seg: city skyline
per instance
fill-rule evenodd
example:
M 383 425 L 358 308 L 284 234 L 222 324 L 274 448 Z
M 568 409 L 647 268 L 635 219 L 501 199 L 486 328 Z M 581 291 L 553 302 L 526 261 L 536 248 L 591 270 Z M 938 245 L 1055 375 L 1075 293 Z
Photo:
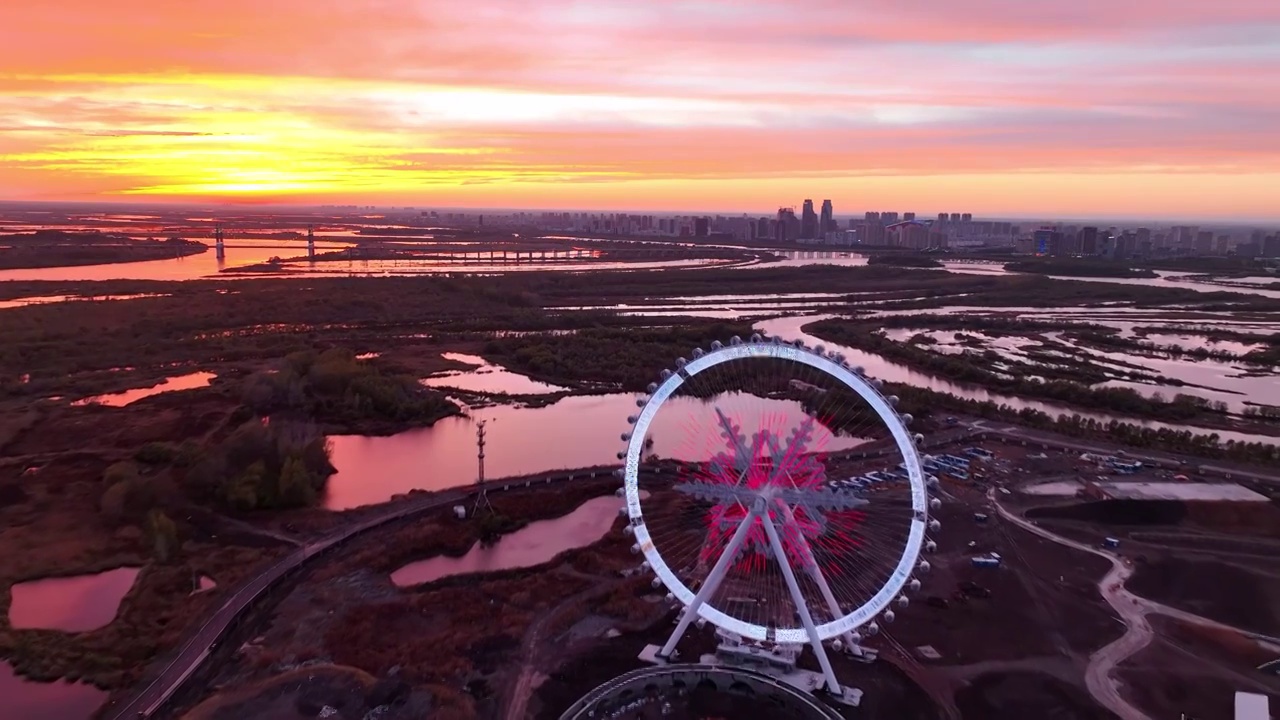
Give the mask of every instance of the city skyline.
M 1280 4 L 1225 0 L 1207 14 L 1177 3 L 1080 1 L 1069 6 L 975 0 L 918 7 L 886 0 L 620 3 L 550 0 L 535 9 L 493 0 L 459 4 L 441 1 L 309 2 L 186 4 L 126 0 L 109 5 L 67 0 L 54 4 L 12 4 L 0 10 L 0 198 L 18 200 L 340 204 L 603 211 L 760 213 L 807 198 L 831 198 L 839 208 L 959 209 L 992 218 L 1265 222 L 1280 220 L 1273 189 L 1280 186 L 1280 140 L 1273 131 L 1280 110 Z
M 39 208 L 78 209 L 95 212 L 127 210 L 170 210 L 181 209 L 222 211 L 229 214 L 267 214 L 293 211 L 348 210 L 370 210 L 391 213 L 432 211 L 478 215 L 528 213 L 558 213 L 608 215 L 625 215 L 638 214 L 656 217 L 726 217 L 758 219 L 776 217 L 778 207 L 792 208 L 800 203 L 775 202 L 772 209 L 757 208 L 738 210 L 696 208 L 680 210 L 665 208 L 654 209 L 617 207 L 544 207 L 530 206 L 406 204 L 339 202 L 289 202 L 223 203 L 217 199 L 204 201 L 188 198 L 173 198 L 16 201 L 0 198 L 0 211 L 18 212 Z M 1200 224 L 1228 228 L 1280 228 L 1280 218 L 1272 220 L 1231 217 L 1222 219 L 1187 216 L 1156 217 L 1058 216 L 1048 214 L 1002 215 L 971 213 L 973 220 L 1025 223 L 1072 224 L 1108 223 L 1124 226 L 1170 227 L 1182 224 Z M 866 209 L 841 209 L 838 202 L 833 216 L 840 223 L 863 218 L 867 212 L 885 212 Z M 899 210 L 900 214 L 913 213 L 917 221 L 927 223 L 937 215 L 930 211 Z

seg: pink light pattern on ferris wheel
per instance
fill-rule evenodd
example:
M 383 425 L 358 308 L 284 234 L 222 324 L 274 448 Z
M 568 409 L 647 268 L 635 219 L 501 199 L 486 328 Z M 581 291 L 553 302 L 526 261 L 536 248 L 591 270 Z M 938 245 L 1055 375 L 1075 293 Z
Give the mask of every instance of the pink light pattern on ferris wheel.
M 785 446 L 779 441 L 790 422 L 784 413 L 769 413 L 762 417 L 759 429 L 748 444 L 737 422 L 718 410 L 722 429 L 717 438 L 689 433 L 685 438 L 701 437 L 706 445 L 702 457 L 712 456 L 709 462 L 694 465 L 682 474 L 678 489 L 713 503 L 703 517 L 708 534 L 699 552 L 699 560 L 710 565 L 719 557 L 750 509 L 742 498 L 764 497 L 766 514 L 777 529 L 789 564 L 806 567 L 812 558 L 826 574 L 840 574 L 842 565 L 830 561 L 856 551 L 862 544 L 858 530 L 866 516 L 864 511 L 849 509 L 851 498 L 838 496 L 827 488 L 825 468 L 819 456 L 833 436 L 809 417 L 793 429 Z M 734 569 L 746 573 L 762 571 L 774 559 L 761 517 L 753 519 L 741 552 L 734 560 Z

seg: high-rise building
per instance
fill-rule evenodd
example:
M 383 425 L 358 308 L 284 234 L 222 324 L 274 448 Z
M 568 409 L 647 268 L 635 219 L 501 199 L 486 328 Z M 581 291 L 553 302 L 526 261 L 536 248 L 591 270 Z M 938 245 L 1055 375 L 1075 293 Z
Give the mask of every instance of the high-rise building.
M 858 243 L 861 244 L 878 246 L 885 244 L 885 227 L 879 221 L 864 223 L 857 229 Z
M 948 220 L 948 213 L 942 212 L 943 213 L 938 213 L 937 218 L 937 223 L 941 224 L 945 224 Z
M 1042 228 L 1034 232 L 1033 237 L 1033 253 L 1040 255 L 1058 255 L 1061 251 L 1061 234 L 1056 230 L 1049 228 Z
M 819 235 L 824 236 L 828 233 L 837 229 L 835 225 L 833 214 L 833 205 L 831 199 L 824 199 L 821 207 L 820 224 L 819 226 L 821 230 Z
M 950 222 L 955 223 L 959 223 L 961 220 L 961 213 L 950 213 Z
M 905 212 L 903 215 L 903 221 L 916 221 L 916 212 Z
M 1169 245 L 1178 250 L 1191 250 L 1194 246 L 1195 237 L 1199 231 L 1198 227 L 1194 226 L 1174 226 L 1171 230 L 1171 236 Z
M 886 244 L 897 247 L 916 249 L 923 249 L 929 247 L 929 231 L 923 224 L 913 221 L 905 221 L 889 225 L 885 228 Z
M 788 232 L 791 228 L 791 220 L 796 220 L 796 211 L 791 208 L 778 208 L 778 222 L 773 228 L 773 240 L 780 242 L 785 242 L 795 240 L 795 236 L 788 236 Z
M 960 218 L 961 222 L 968 223 L 972 221 L 972 213 L 963 213 Z
M 697 217 L 694 221 L 694 236 L 699 237 L 705 237 L 709 235 L 709 228 L 710 222 L 708 217 Z
M 883 224 L 890 225 L 899 222 L 899 214 L 896 212 L 880 212 L 880 218 Z
M 799 234 L 799 229 L 800 221 L 796 216 L 793 208 L 780 208 L 778 212 L 777 221 L 775 229 L 775 241 L 782 243 L 796 240 Z
M 1213 231 L 1203 230 L 1196 234 L 1194 250 L 1197 254 L 1206 255 L 1212 252 L 1214 237 Z
M 761 239 L 771 237 L 772 233 L 770 225 L 770 218 L 762 217 L 756 221 L 756 228 L 755 237 Z
M 869 211 L 865 213 L 865 221 L 868 223 L 880 223 L 881 221 L 880 212 L 875 212 Z
M 1078 244 L 1080 253 L 1086 255 L 1093 255 L 1098 253 L 1098 228 L 1090 226 L 1086 226 L 1081 228 L 1079 232 L 1079 240 Z
M 814 209 L 813 201 L 810 199 L 805 199 L 803 205 L 799 238 L 802 239 L 812 239 L 818 237 L 818 219 Z

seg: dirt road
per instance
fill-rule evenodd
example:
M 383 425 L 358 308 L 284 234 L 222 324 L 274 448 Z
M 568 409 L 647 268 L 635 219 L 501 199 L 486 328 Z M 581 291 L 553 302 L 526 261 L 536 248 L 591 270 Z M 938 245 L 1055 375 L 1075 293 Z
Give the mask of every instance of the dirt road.
M 532 683 L 539 663 L 539 652 L 548 625 L 563 610 L 589 598 L 607 594 L 613 591 L 622 581 L 613 579 L 587 589 L 567 598 L 541 615 L 531 624 L 526 632 L 522 643 L 521 652 L 522 661 L 519 673 L 510 690 L 505 704 L 506 708 L 502 715 L 507 720 L 525 720 L 528 701 L 533 691 Z
M 1152 641 L 1153 633 L 1146 616 L 1153 613 L 1167 616 L 1186 623 L 1233 632 L 1256 638 L 1276 640 L 1224 624 L 1135 595 L 1126 589 L 1125 584 L 1134 571 L 1133 565 L 1114 553 L 1060 536 L 1004 508 L 998 501 L 994 490 L 989 490 L 988 499 L 1002 518 L 1032 533 L 1056 543 L 1105 558 L 1112 564 L 1112 568 L 1098 583 L 1099 592 L 1120 617 L 1127 628 L 1124 635 L 1093 653 L 1086 671 L 1086 686 L 1095 700 L 1126 720 L 1152 720 L 1148 715 L 1124 699 L 1112 674 L 1118 665 L 1144 648 Z

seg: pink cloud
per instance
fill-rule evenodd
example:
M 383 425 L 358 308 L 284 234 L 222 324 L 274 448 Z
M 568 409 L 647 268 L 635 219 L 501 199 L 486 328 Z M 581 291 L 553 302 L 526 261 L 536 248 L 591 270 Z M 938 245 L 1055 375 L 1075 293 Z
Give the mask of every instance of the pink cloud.
M 384 177 L 432 171 L 430 182 L 488 183 L 494 172 L 531 180 L 557 179 L 921 175 L 1059 171 L 1102 172 L 1155 166 L 1207 172 L 1265 172 L 1280 166 L 1280 58 L 1266 31 L 1280 32 L 1280 3 L 1240 0 L 1204 4 L 1163 0 L 1044 2 L 1028 0 L 777 0 L 540 2 L 415 0 L 64 0 L 6 3 L 0 10 L 0 189 L 18 187 L 39 173 L 74 172 L 76 188 L 109 166 L 126 141 L 136 154 L 162 154 L 176 148 L 246 152 L 279 138 L 314 138 L 324 151 L 295 146 L 290 151 L 332 174 L 338 160 Z M 112 188 L 129 183 L 112 175 Z

